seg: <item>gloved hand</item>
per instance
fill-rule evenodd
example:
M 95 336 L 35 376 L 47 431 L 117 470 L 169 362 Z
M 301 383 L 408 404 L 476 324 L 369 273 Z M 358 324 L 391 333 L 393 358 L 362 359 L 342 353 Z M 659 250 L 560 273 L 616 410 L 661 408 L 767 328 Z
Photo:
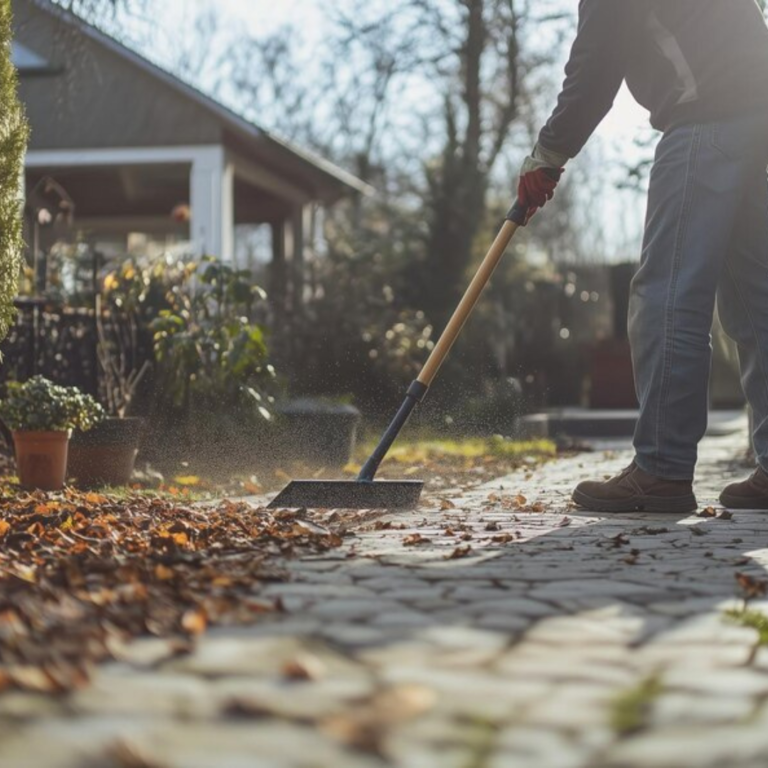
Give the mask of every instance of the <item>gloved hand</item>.
M 554 192 L 569 157 L 544 149 L 537 144 L 534 148 L 532 155 L 526 158 L 521 169 L 518 190 L 518 202 L 527 209 L 526 225 L 536 212 L 552 199 Z

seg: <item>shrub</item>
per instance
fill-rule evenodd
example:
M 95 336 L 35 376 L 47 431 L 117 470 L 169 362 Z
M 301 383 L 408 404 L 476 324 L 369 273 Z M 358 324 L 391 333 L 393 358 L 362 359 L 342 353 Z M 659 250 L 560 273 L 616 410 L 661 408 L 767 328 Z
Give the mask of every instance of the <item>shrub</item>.
M 87 432 L 104 418 L 103 408 L 90 396 L 73 387 L 60 386 L 41 376 L 36 376 L 24 383 L 10 382 L 7 386 L 8 395 L 0 403 L 0 416 L 8 428 L 14 431 L 66 431 L 76 429 Z
M 185 450 L 207 464 L 218 455 L 232 461 L 237 454 L 252 454 L 255 434 L 262 432 L 271 420 L 276 374 L 269 362 L 265 330 L 251 319 L 267 307 L 263 290 L 252 284 L 251 272 L 236 270 L 209 256 L 199 261 L 186 263 L 169 259 L 161 263 L 145 264 L 131 259 L 104 278 L 105 298 L 115 322 L 134 330 L 122 332 L 124 350 L 149 344 L 154 369 L 142 382 L 145 403 L 137 409 L 150 417 L 148 456 L 154 461 L 181 459 Z M 141 364 L 139 354 L 122 352 L 136 358 L 135 369 Z
M 24 157 L 28 136 L 28 126 L 17 93 L 17 76 L 10 59 L 12 34 L 11 21 L 11 0 L 0 0 L 0 341 L 7 335 L 15 314 L 13 302 L 17 292 L 22 262 L 22 200 L 21 185 Z

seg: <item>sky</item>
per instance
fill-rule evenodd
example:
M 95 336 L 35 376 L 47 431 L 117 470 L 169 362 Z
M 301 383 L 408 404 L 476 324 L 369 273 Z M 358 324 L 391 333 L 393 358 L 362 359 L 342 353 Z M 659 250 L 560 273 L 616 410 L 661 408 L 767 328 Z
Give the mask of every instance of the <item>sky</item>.
M 309 46 L 323 34 L 325 21 L 323 9 L 328 3 L 343 4 L 346 0 L 215 0 L 215 6 L 228 22 L 242 24 L 255 35 L 263 35 L 281 26 L 299 24 L 303 41 Z M 619 96 L 613 110 L 599 128 L 580 164 L 590 175 L 593 170 L 587 166 L 596 156 L 606 167 L 596 168 L 594 172 L 606 175 L 607 187 L 611 187 L 617 179 L 624 179 L 623 162 L 640 156 L 634 142 L 637 136 L 650 134 L 647 113 L 635 103 L 625 88 Z M 632 192 L 618 192 L 606 197 L 603 208 L 599 214 L 603 220 L 603 226 L 615 252 L 608 255 L 618 259 L 637 257 L 644 213 L 642 197 Z M 210 0 L 151 0 L 152 18 L 149 22 L 167 30 L 168 45 L 173 46 L 174 35 L 178 33 L 180 19 L 193 14 L 195 10 L 210 7 Z M 576 0 L 562 0 L 564 7 L 576 9 Z M 563 61 L 567 56 L 567 50 L 563 50 Z
M 324 20 L 322 9 L 325 2 L 343 2 L 343 0 L 215 0 L 216 8 L 231 19 L 244 23 L 253 34 L 263 34 L 287 24 L 300 24 L 303 38 L 310 44 L 313 38 L 322 35 Z M 629 93 L 624 90 L 617 101 L 613 111 L 599 128 L 596 136 L 605 139 L 626 151 L 631 151 L 632 141 L 639 130 L 645 130 L 647 126 L 647 113 L 635 103 Z M 153 14 L 159 12 L 161 25 L 166 27 L 169 31 L 174 29 L 179 18 L 189 13 L 191 8 L 206 8 L 207 0 L 156 0 L 152 3 Z M 576 6 L 575 0 L 563 0 L 564 6 Z

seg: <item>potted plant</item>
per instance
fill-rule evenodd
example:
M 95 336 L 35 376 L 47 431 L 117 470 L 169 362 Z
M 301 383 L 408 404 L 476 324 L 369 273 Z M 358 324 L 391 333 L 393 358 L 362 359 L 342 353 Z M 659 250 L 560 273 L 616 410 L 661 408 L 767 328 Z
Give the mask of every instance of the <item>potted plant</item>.
M 252 468 L 255 463 L 270 458 L 268 437 L 272 430 L 272 410 L 276 373 L 270 362 L 265 328 L 252 320 L 264 307 L 266 295 L 252 283 L 251 272 L 234 269 L 218 260 L 207 257 L 194 264 L 188 265 L 171 290 L 167 291 L 171 305 L 169 309 L 160 311 L 150 324 L 154 343 L 154 393 L 149 428 L 154 462 L 169 469 L 180 461 L 209 475 L 226 475 Z
M 88 431 L 105 416 L 102 407 L 90 396 L 73 387 L 59 386 L 41 376 L 36 376 L 24 383 L 10 382 L 7 386 L 7 395 L 0 403 L 0 416 L 13 435 L 18 473 L 21 485 L 25 488 L 51 491 L 63 489 L 66 476 L 69 440 L 73 429 Z
M 103 375 L 104 390 L 109 415 L 91 430 L 74 432 L 69 450 L 68 476 L 79 485 L 87 487 L 105 485 L 115 486 L 126 485 L 132 476 L 143 433 L 144 422 L 143 418 L 127 416 L 137 388 L 151 366 L 148 362 L 137 368 L 137 318 L 133 312 L 109 312 L 106 316 L 97 306 L 98 356 Z

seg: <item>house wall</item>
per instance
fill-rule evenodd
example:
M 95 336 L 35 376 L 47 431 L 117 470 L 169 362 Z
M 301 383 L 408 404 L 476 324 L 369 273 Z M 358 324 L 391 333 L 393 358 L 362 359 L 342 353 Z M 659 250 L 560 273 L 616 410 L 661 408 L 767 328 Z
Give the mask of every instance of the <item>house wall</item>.
M 14 26 L 17 40 L 48 60 L 52 65 L 64 68 L 61 74 L 38 77 L 21 77 L 20 94 L 32 126 L 30 149 L 54 149 L 165 146 L 216 144 L 223 142 L 222 127 L 215 117 L 167 84 L 124 59 L 119 54 L 76 32 L 59 18 L 41 9 L 30 0 L 13 0 Z

